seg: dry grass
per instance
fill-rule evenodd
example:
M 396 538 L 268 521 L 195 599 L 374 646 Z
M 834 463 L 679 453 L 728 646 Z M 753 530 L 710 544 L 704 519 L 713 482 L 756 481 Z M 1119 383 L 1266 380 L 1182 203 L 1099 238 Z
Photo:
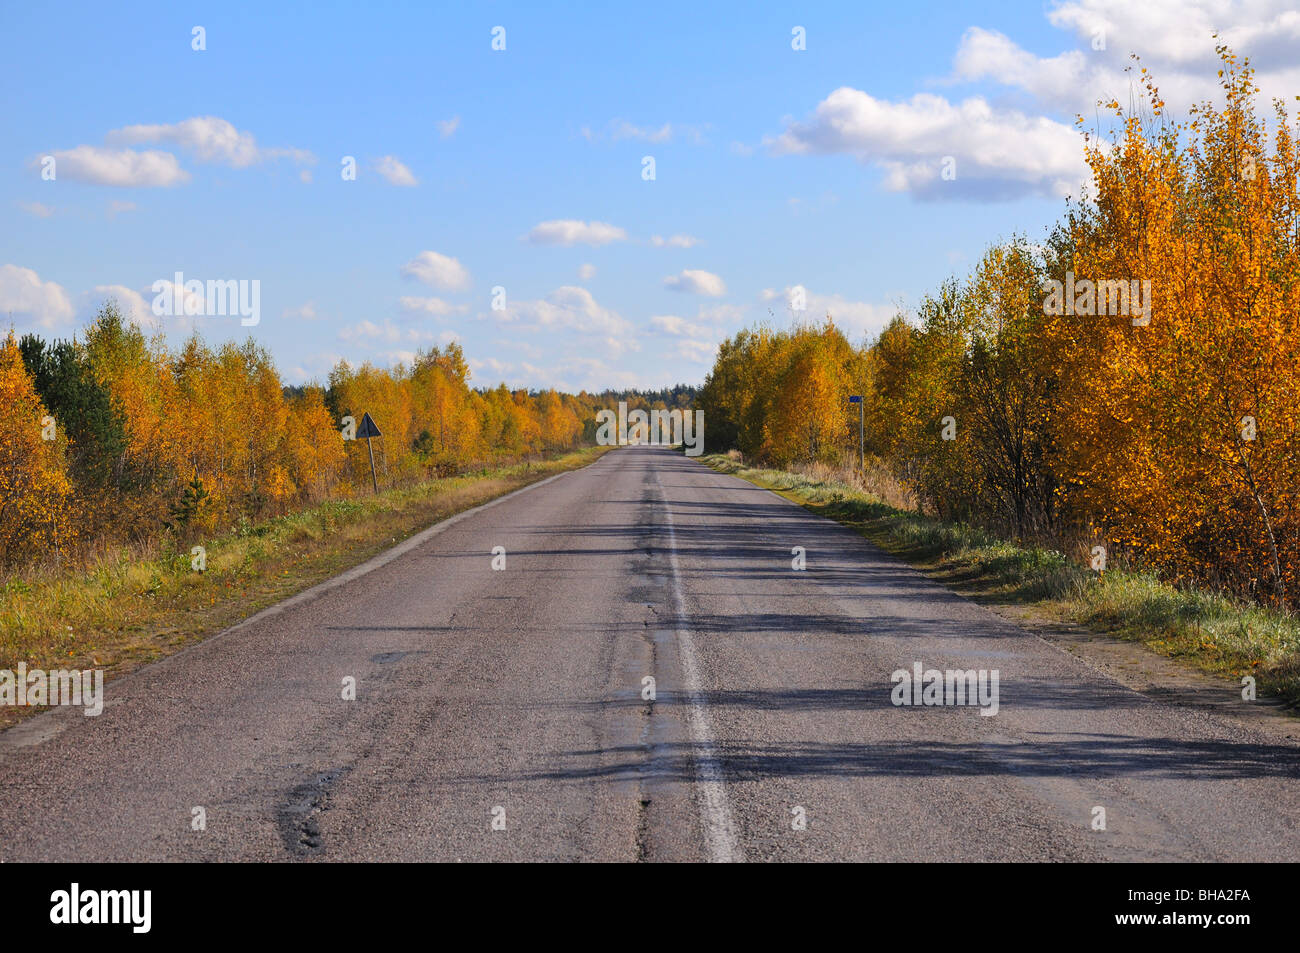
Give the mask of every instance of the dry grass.
M 174 652 L 367 559 L 437 521 L 548 476 L 590 463 L 607 448 L 590 448 L 547 461 L 486 470 L 480 475 L 439 479 L 361 499 L 331 501 L 261 523 L 244 522 L 225 534 L 199 542 L 206 548 L 206 572 L 193 571 L 189 546 L 164 539 L 135 549 L 125 547 L 103 554 L 88 571 L 58 572 L 46 567 L 12 575 L 0 584 L 0 670 L 26 662 L 29 668 L 103 668 L 110 679 Z M 0 728 L 32 710 L 0 708 Z
M 875 458 L 868 458 L 865 469 L 859 468 L 856 457 L 851 460 L 835 464 L 823 462 L 797 463 L 782 471 L 763 471 L 769 473 L 789 473 L 804 477 L 809 487 L 830 486 L 869 495 L 898 510 L 916 510 L 916 494 L 886 466 Z M 745 458 L 741 451 L 733 449 L 722 455 L 713 455 L 740 467 L 745 467 Z
M 814 485 L 838 485 L 859 493 L 871 496 L 898 510 L 914 511 L 917 503 L 915 493 L 888 468 L 877 461 L 868 459 L 865 470 L 855 465 L 821 463 L 795 464 L 790 471 L 806 478 Z

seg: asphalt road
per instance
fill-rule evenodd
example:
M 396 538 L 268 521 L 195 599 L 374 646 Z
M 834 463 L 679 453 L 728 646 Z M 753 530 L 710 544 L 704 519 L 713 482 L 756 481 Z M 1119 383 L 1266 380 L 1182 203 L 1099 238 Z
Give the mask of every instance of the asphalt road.
M 1209 710 L 1134 692 L 1036 636 L 945 590 L 846 530 L 759 489 L 662 449 L 627 448 L 440 525 L 379 559 L 157 664 L 108 684 L 101 717 L 65 709 L 38 716 L 0 735 L 0 860 L 593 860 L 1295 860 L 1300 857 L 1300 746 Z M 924 668 L 999 670 L 999 706 L 991 717 L 972 706 L 894 706 L 891 672 Z M 791 568 L 795 546 L 806 549 L 806 570 Z M 506 548 L 505 570 L 491 568 L 496 546 Z M 203 808 L 207 829 L 193 830 L 194 808 Z M 347 677 L 356 679 L 356 700 L 342 698 Z M 1098 808 L 1105 808 L 1106 830 L 1092 829 Z

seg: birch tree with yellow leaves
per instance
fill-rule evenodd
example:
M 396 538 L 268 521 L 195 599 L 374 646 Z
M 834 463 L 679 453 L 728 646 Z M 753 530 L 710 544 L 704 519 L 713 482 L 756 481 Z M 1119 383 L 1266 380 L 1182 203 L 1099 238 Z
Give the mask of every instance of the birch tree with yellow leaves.
M 6 561 L 51 551 L 57 558 L 72 539 L 72 487 L 66 473 L 62 432 L 59 422 L 47 414 L 23 362 L 18 344 L 11 330 L 0 348 L 0 406 L 6 409 L 0 421 L 0 559 Z
M 1145 564 L 1163 568 L 1170 576 L 1218 585 L 1284 604 L 1300 593 L 1300 405 L 1300 252 L 1297 228 L 1297 165 L 1292 132 L 1283 103 L 1276 103 L 1271 130 L 1257 115 L 1252 70 L 1221 46 L 1223 104 L 1201 103 L 1182 124 L 1169 118 L 1154 81 L 1141 72 L 1147 101 L 1141 114 L 1110 103 L 1121 131 L 1112 143 L 1089 142 L 1087 156 L 1095 177 L 1096 201 L 1074 208 L 1067 225 L 1074 278 L 1151 282 L 1150 315 L 1056 315 L 1048 332 L 1062 386 L 1060 415 L 1065 422 L 1061 467 L 1075 512 Z

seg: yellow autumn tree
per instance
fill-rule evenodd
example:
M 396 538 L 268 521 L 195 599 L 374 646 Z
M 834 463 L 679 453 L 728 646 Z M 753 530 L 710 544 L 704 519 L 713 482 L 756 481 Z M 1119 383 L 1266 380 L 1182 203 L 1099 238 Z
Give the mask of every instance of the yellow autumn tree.
M 0 421 L 0 560 L 9 561 L 21 556 L 48 551 L 58 554 L 73 538 L 71 484 L 66 474 L 63 440 L 58 422 L 48 418 L 25 367 L 12 329 L 0 348 L 0 406 L 6 409 Z
M 781 466 L 796 460 L 837 460 L 850 442 L 848 397 L 853 373 L 854 355 L 846 339 L 829 318 L 824 325 L 800 327 L 778 338 L 777 373 L 770 386 L 771 401 L 764 428 L 764 456 Z
M 1069 254 L 1065 260 L 1077 282 L 1123 282 L 1130 288 L 1128 314 L 1077 312 L 1053 317 L 1050 333 L 1062 380 L 1062 469 L 1075 510 L 1112 543 L 1171 576 L 1219 585 L 1282 603 L 1295 599 L 1300 583 L 1300 457 L 1298 450 L 1300 374 L 1300 250 L 1297 245 L 1297 168 L 1293 137 L 1284 109 L 1278 104 L 1272 135 L 1255 113 L 1253 71 L 1221 46 L 1223 104 L 1199 104 L 1184 124 L 1170 120 L 1154 82 L 1142 72 L 1147 101 L 1141 113 L 1110 103 L 1120 131 L 1113 143 L 1093 143 L 1087 153 L 1095 177 L 1096 200 L 1075 209 L 1068 223 Z

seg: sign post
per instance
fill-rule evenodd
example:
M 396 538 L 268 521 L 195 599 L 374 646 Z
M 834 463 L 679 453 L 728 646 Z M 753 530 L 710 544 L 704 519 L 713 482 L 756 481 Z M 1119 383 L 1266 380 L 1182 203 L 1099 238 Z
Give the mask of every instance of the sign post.
M 382 436 L 380 431 L 368 412 L 365 412 L 357 432 L 357 436 L 362 436 L 366 438 L 372 477 L 372 485 L 373 491 L 377 496 L 377 480 L 371 442 L 371 437 Z
M 858 404 L 859 408 L 860 452 L 860 467 L 865 473 L 865 455 L 864 432 L 864 419 L 863 400 L 861 395 L 851 395 L 848 402 Z

